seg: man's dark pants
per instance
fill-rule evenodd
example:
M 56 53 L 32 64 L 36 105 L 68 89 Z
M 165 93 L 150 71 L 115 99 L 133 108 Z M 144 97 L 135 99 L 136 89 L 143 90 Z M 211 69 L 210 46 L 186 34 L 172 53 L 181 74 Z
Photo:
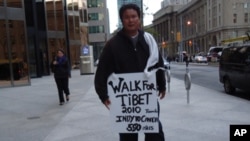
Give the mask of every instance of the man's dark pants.
M 59 100 L 61 102 L 65 102 L 64 99 L 63 91 L 66 95 L 66 96 L 70 94 L 68 86 L 68 78 L 66 77 L 64 78 L 55 78 L 55 79 L 57 86 L 58 90 Z

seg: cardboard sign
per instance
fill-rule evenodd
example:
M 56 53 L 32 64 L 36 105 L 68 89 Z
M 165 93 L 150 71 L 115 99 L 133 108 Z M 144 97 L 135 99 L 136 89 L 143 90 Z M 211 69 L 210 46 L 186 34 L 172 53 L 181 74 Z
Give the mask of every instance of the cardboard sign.
M 120 133 L 154 133 L 159 131 L 158 123 L 159 119 L 158 115 L 157 100 L 157 96 L 156 77 L 157 76 L 153 75 L 148 79 L 144 73 L 127 73 L 125 74 L 113 74 L 109 77 L 107 87 L 108 85 L 108 92 L 111 102 L 110 110 L 111 116 L 111 122 L 114 127 L 114 131 Z

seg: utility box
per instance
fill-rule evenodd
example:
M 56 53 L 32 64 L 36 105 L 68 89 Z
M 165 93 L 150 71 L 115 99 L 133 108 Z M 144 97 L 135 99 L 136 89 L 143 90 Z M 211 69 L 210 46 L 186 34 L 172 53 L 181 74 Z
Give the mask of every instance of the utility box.
M 93 52 L 93 46 L 85 45 L 86 46 L 82 46 L 81 49 L 80 64 L 80 74 L 82 75 L 89 74 L 93 74 L 94 72 L 94 67 Z

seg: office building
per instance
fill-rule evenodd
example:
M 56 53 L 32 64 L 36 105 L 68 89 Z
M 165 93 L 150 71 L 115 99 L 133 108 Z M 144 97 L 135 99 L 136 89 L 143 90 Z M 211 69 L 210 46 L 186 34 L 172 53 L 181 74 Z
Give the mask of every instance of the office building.
M 109 13 L 107 8 L 107 4 L 106 0 L 89 0 L 87 1 L 88 15 L 88 30 L 89 44 L 93 46 L 94 58 L 95 62 L 99 57 L 104 46 L 106 42 L 109 38 L 110 34 L 109 23 Z
M 51 75 L 49 65 L 56 55 L 56 50 L 60 48 L 64 49 L 72 66 L 75 62 L 79 62 L 80 50 L 81 46 L 88 44 L 87 35 L 87 4 L 86 0 L 0 0 L 0 50 L 0 87 L 7 87 L 25 85 L 30 85 L 30 78 L 41 77 L 45 75 Z
M 194 0 L 184 5 L 180 5 L 181 7 L 175 5 L 169 6 L 164 7 L 154 14 L 153 27 L 158 34 L 156 38 L 158 43 L 160 47 L 163 42 L 167 43 L 167 47 L 162 48 L 163 52 L 169 56 L 174 56 L 181 51 L 185 51 L 191 55 L 201 52 L 207 53 L 208 49 L 212 46 L 226 46 L 224 41 L 228 39 L 235 39 L 233 38 L 244 36 L 250 28 L 250 0 L 239 0 L 235 1 L 231 0 Z
M 170 5 L 184 5 L 190 2 L 192 0 L 163 0 L 161 3 L 161 7 L 163 8 Z

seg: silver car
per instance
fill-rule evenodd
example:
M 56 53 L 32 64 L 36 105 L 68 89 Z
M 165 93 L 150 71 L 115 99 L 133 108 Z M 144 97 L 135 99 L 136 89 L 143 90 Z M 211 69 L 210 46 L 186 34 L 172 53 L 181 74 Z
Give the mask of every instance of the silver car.
M 195 55 L 194 60 L 195 62 L 200 63 L 207 63 L 207 59 L 206 55 L 203 54 L 205 53 L 199 53 Z
M 170 70 L 170 64 L 163 56 L 164 68 Z

